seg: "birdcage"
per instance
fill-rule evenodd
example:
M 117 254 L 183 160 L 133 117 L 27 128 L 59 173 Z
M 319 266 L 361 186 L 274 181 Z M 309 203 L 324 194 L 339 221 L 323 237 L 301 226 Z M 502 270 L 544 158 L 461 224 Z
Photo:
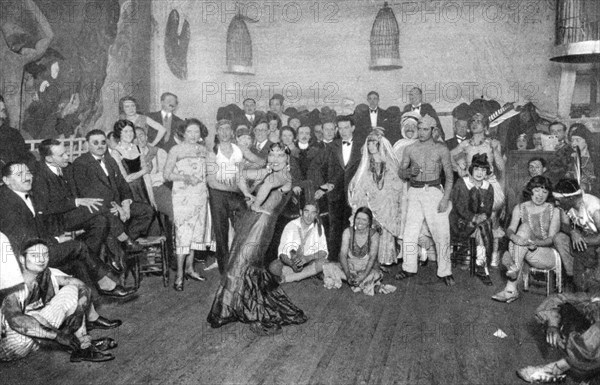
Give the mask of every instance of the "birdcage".
M 237 14 L 232 20 L 229 26 L 227 34 L 226 55 L 227 72 L 229 73 L 253 75 L 254 74 L 252 53 L 252 42 L 249 30 L 243 17 L 241 14 Z
M 393 10 L 389 7 L 387 2 L 385 2 L 383 8 L 380 9 L 375 19 L 371 32 L 370 40 L 371 56 L 370 69 L 375 70 L 391 70 L 401 68 L 400 62 L 399 45 L 399 27 Z
M 596 0 L 557 0 L 556 33 L 556 45 L 553 56 L 551 60 L 559 62 L 574 63 L 600 62 L 600 2 Z

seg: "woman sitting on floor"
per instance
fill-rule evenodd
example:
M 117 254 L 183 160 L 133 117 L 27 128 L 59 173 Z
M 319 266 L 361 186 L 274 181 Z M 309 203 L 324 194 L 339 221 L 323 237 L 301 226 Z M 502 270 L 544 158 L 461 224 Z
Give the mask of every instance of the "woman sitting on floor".
M 491 216 L 494 199 L 494 191 L 489 182 L 485 179 L 491 172 L 491 167 L 487 158 L 487 153 L 474 155 L 469 168 L 469 175 L 457 180 L 453 188 L 451 198 L 453 207 L 449 217 L 452 240 L 468 241 L 469 237 L 475 237 L 477 245 L 476 264 L 476 274 L 484 284 L 489 286 L 493 285 L 488 273 L 488 261 L 490 260 L 493 247 L 493 240 Z
M 334 287 L 338 288 L 342 285 L 331 284 L 331 281 L 337 279 L 346 280 L 354 292 L 361 292 L 371 296 L 377 293 L 387 294 L 396 290 L 395 286 L 382 284 L 383 275 L 379 267 L 377 260 L 380 236 L 378 231 L 373 228 L 373 215 L 370 209 L 366 207 L 360 207 L 355 213 L 353 226 L 344 230 L 342 237 L 342 243 L 339 258 L 340 264 L 329 263 L 323 266 L 323 270 L 325 278 L 325 286 L 329 288 Z M 338 271 L 340 265 L 342 271 Z
M 543 176 L 536 176 L 531 179 L 523 193 L 527 201 L 516 206 L 513 211 L 510 225 L 506 232 L 510 241 L 509 249 L 504 255 L 503 262 L 508 269 L 506 274 L 508 279 L 505 289 L 491 298 L 497 301 L 509 303 L 519 298 L 518 283 L 522 276 L 523 264 L 525 260 L 533 267 L 541 269 L 548 269 L 556 266 L 556 252 L 552 247 L 554 237 L 560 229 L 560 211 L 554 204 L 548 202 L 548 198 L 552 192 L 550 180 Z

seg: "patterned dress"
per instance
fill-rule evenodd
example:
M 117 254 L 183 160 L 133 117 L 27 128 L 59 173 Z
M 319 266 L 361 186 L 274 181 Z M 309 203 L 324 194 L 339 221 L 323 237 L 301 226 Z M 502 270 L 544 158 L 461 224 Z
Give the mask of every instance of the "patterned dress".
M 202 181 L 196 185 L 187 185 L 182 181 L 177 181 L 173 182 L 172 196 L 174 216 L 174 221 L 176 232 L 176 254 L 189 254 L 191 249 L 198 250 L 215 249 L 215 244 L 212 234 L 212 225 L 208 200 L 208 191 L 206 183 L 206 169 L 205 158 L 201 157 L 188 157 L 177 160 L 174 172 L 194 176 Z

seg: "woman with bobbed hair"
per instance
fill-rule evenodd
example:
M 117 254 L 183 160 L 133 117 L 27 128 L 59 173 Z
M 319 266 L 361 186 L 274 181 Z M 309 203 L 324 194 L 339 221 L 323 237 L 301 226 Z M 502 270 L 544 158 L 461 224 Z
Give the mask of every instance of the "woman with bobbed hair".
M 548 201 L 551 197 L 552 189 L 550 180 L 543 176 L 535 176 L 529 182 L 522 194 L 526 201 L 516 206 L 513 211 L 511 221 L 506 233 L 510 241 L 509 250 L 504 254 L 503 263 L 508 269 L 506 274 L 508 279 L 505 289 L 491 298 L 497 301 L 509 303 L 519 298 L 518 282 L 522 277 L 522 271 L 525 260 L 533 267 L 543 269 L 554 268 L 557 264 L 558 253 L 553 247 L 553 239 L 560 229 L 560 212 L 556 206 Z
M 156 146 L 161 140 L 166 133 L 166 128 L 159 123 L 144 115 L 138 113 L 137 108 L 139 107 L 136 99 L 130 96 L 127 96 L 120 99 L 119 104 L 120 119 L 125 119 L 134 123 L 134 127 L 141 127 L 152 140 L 151 145 Z M 149 133 L 149 128 L 156 132 Z
M 192 118 L 184 120 L 176 129 L 183 142 L 170 149 L 164 172 L 165 179 L 173 181 L 172 196 L 176 237 L 177 273 L 174 284 L 174 290 L 183 292 L 183 279 L 189 279 L 200 281 L 206 280 L 194 270 L 194 260 L 192 250 L 205 250 L 209 248 L 214 249 L 214 242 L 212 238 L 212 226 L 208 202 L 208 191 L 206 183 L 206 165 L 207 149 L 202 142 L 208 131 L 204 125 L 197 119 Z

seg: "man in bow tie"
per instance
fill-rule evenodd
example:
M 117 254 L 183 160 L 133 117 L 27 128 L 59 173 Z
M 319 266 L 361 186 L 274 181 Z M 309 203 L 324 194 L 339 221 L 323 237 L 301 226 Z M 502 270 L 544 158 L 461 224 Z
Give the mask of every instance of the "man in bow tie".
M 454 137 L 446 141 L 449 150 L 451 151 L 457 147 L 461 143 L 471 137 L 470 131 L 468 126 L 468 122 L 475 113 L 468 104 L 463 103 L 453 109 L 452 113 L 454 124 Z
M 328 248 L 333 260 L 337 260 L 341 246 L 341 236 L 345 228 L 349 226 L 349 218 L 352 214 L 352 210 L 348 203 L 348 186 L 358 168 L 361 158 L 361 146 L 353 136 L 355 129 L 354 119 L 350 116 L 339 116 L 336 121 L 341 139 L 336 139 L 326 149 L 324 166 L 314 171 L 323 173 L 321 177 L 315 179 L 325 181 L 315 194 L 315 198 L 319 199 L 325 195 L 328 202 L 329 223 Z
M 168 152 L 171 148 L 177 144 L 177 139 L 175 134 L 176 128 L 182 121 L 182 119 L 174 114 L 174 112 L 178 105 L 178 98 L 174 93 L 166 92 L 161 95 L 161 110 L 156 112 L 149 113 L 148 117 L 153 120 L 162 124 L 167 130 L 163 138 L 156 146 L 163 149 Z M 156 136 L 156 130 L 148 127 L 148 139 L 149 143 L 153 142 Z
M 434 119 L 439 130 L 442 140 L 445 140 L 444 131 L 441 124 L 439 119 L 437 113 L 431 104 L 425 103 L 422 102 L 422 90 L 417 87 L 413 87 L 409 92 L 409 99 L 410 103 L 404 106 L 403 113 L 411 111 L 416 111 L 423 117 L 426 115 L 428 115 Z
M 367 96 L 368 110 L 359 115 L 356 120 L 356 130 L 354 134 L 355 140 L 362 145 L 373 127 L 382 127 L 389 130 L 389 117 L 386 111 L 379 107 L 379 94 L 375 91 L 370 91 Z

